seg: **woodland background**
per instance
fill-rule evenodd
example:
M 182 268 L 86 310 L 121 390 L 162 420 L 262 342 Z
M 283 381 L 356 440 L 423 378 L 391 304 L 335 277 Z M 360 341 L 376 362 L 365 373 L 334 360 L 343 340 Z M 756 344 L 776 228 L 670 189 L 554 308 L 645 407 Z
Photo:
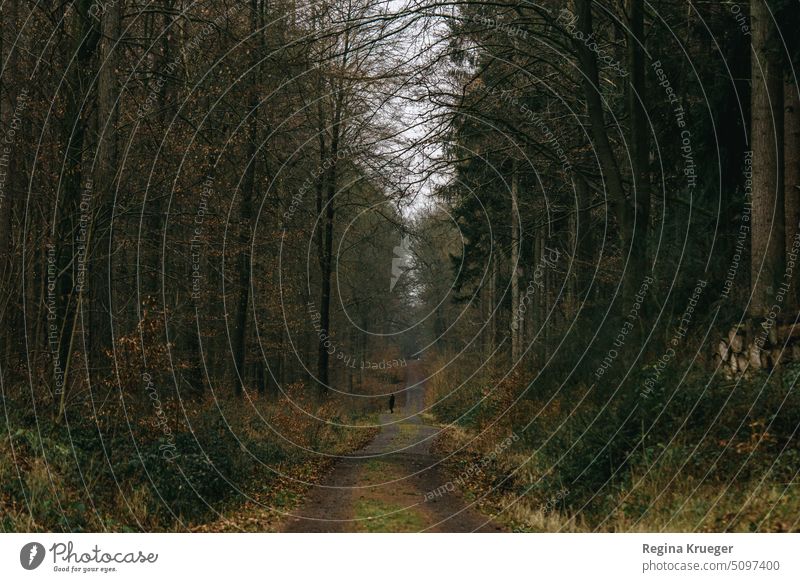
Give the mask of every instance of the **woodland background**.
M 793 0 L 730 2 L 614 0 L 557 2 L 201 0 L 7 1 L 2 2 L 0 202 L 0 520 L 3 530 L 194 530 L 241 502 L 244 491 L 277 508 L 289 508 L 304 494 L 293 479 L 315 479 L 336 456 L 367 443 L 389 393 L 402 391 L 407 361 L 418 356 L 429 374 L 429 415 L 446 427 L 438 445 L 461 464 L 512 433 L 521 437 L 473 487 L 490 508 L 522 497 L 505 519 L 517 530 L 797 530 L 800 505 L 797 489 L 800 363 L 797 260 L 800 237 L 800 101 L 796 76 L 800 6 Z

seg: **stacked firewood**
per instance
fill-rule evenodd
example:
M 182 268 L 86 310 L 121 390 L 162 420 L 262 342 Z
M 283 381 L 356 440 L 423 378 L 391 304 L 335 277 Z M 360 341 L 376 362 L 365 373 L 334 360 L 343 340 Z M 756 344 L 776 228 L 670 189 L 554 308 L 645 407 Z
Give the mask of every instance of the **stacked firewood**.
M 714 348 L 713 357 L 715 368 L 719 367 L 724 375 L 729 378 L 744 376 L 759 370 L 768 370 L 787 362 L 800 362 L 800 322 L 779 323 L 767 321 L 760 324 L 740 324 L 733 327 L 724 338 L 720 339 Z

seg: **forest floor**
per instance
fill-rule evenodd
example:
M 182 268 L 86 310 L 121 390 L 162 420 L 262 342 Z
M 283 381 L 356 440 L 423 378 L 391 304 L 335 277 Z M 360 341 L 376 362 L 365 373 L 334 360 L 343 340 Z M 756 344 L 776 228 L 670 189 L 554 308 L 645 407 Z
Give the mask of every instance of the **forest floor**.
M 380 431 L 366 445 L 334 462 L 324 458 L 308 464 L 306 473 L 290 479 L 280 478 L 277 484 L 251 496 L 247 502 L 222 510 L 219 520 L 197 527 L 194 531 L 305 532 L 494 532 L 507 529 L 482 513 L 465 498 L 449 477 L 441 456 L 431 447 L 442 429 L 427 422 L 424 416 L 425 388 L 418 362 L 411 362 L 407 368 L 406 389 L 398 395 L 394 414 L 384 413 L 379 416 Z
M 450 482 L 431 446 L 440 429 L 425 422 L 421 414 L 424 409 L 424 383 L 417 383 L 421 377 L 416 361 L 408 367 L 407 387 L 397 400 L 404 405 L 396 407 L 394 414 L 380 414 L 381 431 L 369 445 L 335 464 L 332 471 L 310 491 L 304 502 L 280 528 L 287 532 L 487 532 L 500 531 L 504 528 L 473 508 Z M 433 494 L 439 488 L 440 495 Z

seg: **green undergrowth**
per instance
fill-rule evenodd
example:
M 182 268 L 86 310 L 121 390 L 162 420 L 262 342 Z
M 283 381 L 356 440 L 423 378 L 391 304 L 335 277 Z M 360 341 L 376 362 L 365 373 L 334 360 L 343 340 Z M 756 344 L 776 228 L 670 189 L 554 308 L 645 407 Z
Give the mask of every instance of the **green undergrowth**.
M 770 375 L 763 373 L 745 380 L 710 379 L 701 373 L 682 377 L 670 368 L 656 388 L 646 393 L 640 388 L 653 371 L 643 367 L 621 384 L 616 394 L 603 384 L 526 392 L 523 375 L 497 384 L 485 379 L 465 385 L 457 401 L 434 410 L 440 422 L 450 427 L 435 444 L 442 454 L 455 453 L 448 469 L 454 475 L 464 474 L 468 467 L 480 467 L 463 484 L 492 513 L 516 531 L 697 531 L 776 532 L 800 530 L 800 441 L 800 391 L 797 387 L 800 366 L 790 364 Z M 498 442 L 514 434 L 519 440 L 497 453 Z
M 17 412 L 32 408 L 5 400 L 5 415 L 0 416 L 0 531 L 182 531 L 216 519 L 221 508 L 230 509 L 254 491 L 268 491 L 270 503 L 292 505 L 297 492 L 280 489 L 294 478 L 313 482 L 316 473 L 325 469 L 325 456 L 314 453 L 343 454 L 361 447 L 375 435 L 374 420 L 364 414 L 348 415 L 329 403 L 320 411 L 326 419 L 362 427 L 348 428 L 288 415 L 285 404 L 266 400 L 244 404 L 241 400 L 183 403 L 193 409 L 180 418 L 176 404 L 165 402 L 168 431 L 144 411 L 129 411 L 125 416 L 70 415 L 65 423 L 56 424 L 44 415 L 35 418 Z

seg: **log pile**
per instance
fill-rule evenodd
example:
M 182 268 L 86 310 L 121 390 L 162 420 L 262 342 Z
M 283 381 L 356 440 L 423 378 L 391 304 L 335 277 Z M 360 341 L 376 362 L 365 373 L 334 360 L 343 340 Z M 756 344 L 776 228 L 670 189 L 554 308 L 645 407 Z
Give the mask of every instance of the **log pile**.
M 731 379 L 749 375 L 760 370 L 768 370 L 788 362 L 800 362 L 800 322 L 772 322 L 768 321 L 735 325 L 722 339 L 721 337 L 714 347 L 713 359 L 715 368 L 719 367 L 725 377 Z

